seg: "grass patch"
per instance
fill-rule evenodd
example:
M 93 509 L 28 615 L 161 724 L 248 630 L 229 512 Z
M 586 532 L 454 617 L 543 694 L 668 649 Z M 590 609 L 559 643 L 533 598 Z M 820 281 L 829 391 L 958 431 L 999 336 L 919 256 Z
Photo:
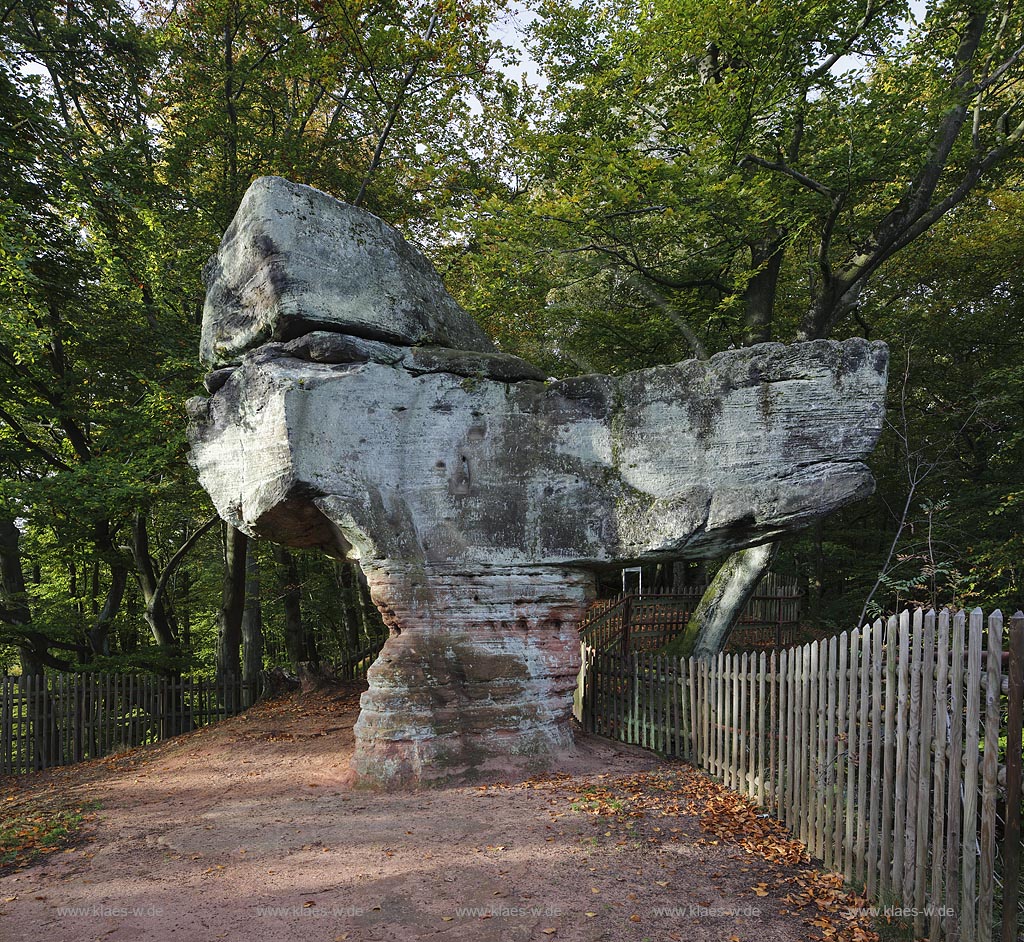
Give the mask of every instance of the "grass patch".
M 47 806 L 42 803 L 24 804 L 0 815 L 0 871 L 24 867 L 29 863 L 41 856 L 58 850 L 72 840 L 76 833 L 99 805 L 92 802 L 76 806 Z

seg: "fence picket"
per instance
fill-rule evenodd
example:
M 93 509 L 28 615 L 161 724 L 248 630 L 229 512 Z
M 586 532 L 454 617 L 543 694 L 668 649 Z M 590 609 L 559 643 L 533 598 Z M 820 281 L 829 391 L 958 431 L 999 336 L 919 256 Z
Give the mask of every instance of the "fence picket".
M 850 635 L 847 731 L 847 770 L 844 820 L 845 826 L 843 864 L 844 877 L 848 883 L 854 880 L 855 865 L 854 859 L 855 827 L 856 776 L 858 751 L 857 744 L 857 728 L 859 681 L 858 671 L 859 663 L 860 629 L 854 629 Z
M 826 755 L 823 830 L 823 849 L 822 858 L 828 868 L 834 867 L 835 852 L 836 846 L 834 838 L 835 798 L 835 770 L 837 751 L 837 651 L 838 639 L 834 635 L 828 639 L 826 656 L 827 700 L 825 725 Z
M 791 825 L 790 798 L 792 791 L 789 779 L 789 753 L 792 741 L 789 735 L 787 718 L 792 714 L 789 686 L 790 682 L 790 651 L 784 650 L 780 653 L 779 698 L 779 712 L 776 724 L 780 739 L 778 746 L 778 764 L 776 788 L 777 800 L 777 812 L 781 820 L 787 825 Z
M 722 719 L 725 714 L 725 674 L 726 658 L 725 654 L 719 654 L 716 665 L 716 672 L 717 710 L 715 714 L 716 730 L 716 741 L 717 777 L 725 781 L 725 729 Z
M 892 614 L 886 624 L 883 649 L 885 664 L 884 697 L 884 730 L 882 808 L 882 836 L 880 844 L 880 858 L 879 893 L 887 899 L 891 886 L 893 845 L 892 834 L 894 815 L 894 784 L 895 774 L 897 685 L 898 617 Z
M 701 761 L 702 767 L 712 768 L 714 751 L 712 739 L 711 722 L 712 692 L 710 677 L 711 663 L 710 659 L 702 659 L 700 663 L 702 683 L 702 702 L 703 746 Z
M 961 789 L 963 777 L 964 701 L 965 612 L 959 612 L 954 616 L 950 675 L 951 693 L 949 746 L 948 757 L 949 783 L 947 795 L 947 821 L 945 899 L 956 902 L 960 896 L 961 821 L 962 815 Z M 948 939 L 957 938 L 959 930 L 959 906 L 953 905 L 945 918 L 945 932 Z
M 961 897 L 960 929 L 963 942 L 974 942 L 977 938 L 977 814 L 980 717 L 980 692 L 983 614 L 979 608 L 970 612 L 967 669 L 966 722 L 964 748 L 962 840 Z
M 695 659 L 687 658 L 687 675 L 689 679 L 689 709 L 687 730 L 689 734 L 686 741 L 684 755 L 695 764 L 700 764 L 698 757 L 701 756 L 701 745 L 698 740 L 701 732 L 701 725 L 698 720 L 697 697 L 696 683 L 698 674 Z
M 793 648 L 791 661 L 790 696 L 790 744 L 791 754 L 790 777 L 791 828 L 797 836 L 800 832 L 800 806 L 801 782 L 799 764 L 800 749 L 799 744 L 799 732 L 802 726 L 801 691 L 802 665 L 802 650 Z
M 790 651 L 788 703 L 787 770 L 788 812 L 787 822 L 793 833 L 798 833 L 799 823 L 797 816 L 798 807 L 799 785 L 797 762 L 798 749 L 796 736 L 798 727 L 799 705 L 799 686 L 798 681 L 800 660 L 798 648 Z
M 876 898 L 879 878 L 879 846 L 880 832 L 882 765 L 884 757 L 884 740 L 881 721 L 882 689 L 882 659 L 884 624 L 879 618 L 875 623 L 872 631 L 870 653 L 871 692 L 870 735 L 871 739 L 870 762 L 870 800 L 868 812 L 867 883 L 867 893 L 870 898 Z
M 768 808 L 776 817 L 780 817 L 778 801 L 777 776 L 778 750 L 778 684 L 780 655 L 778 651 L 772 651 L 769 660 L 769 712 L 768 716 L 769 734 Z
M 746 772 L 748 757 L 748 746 L 747 735 L 749 730 L 747 716 L 747 668 L 749 657 L 747 653 L 736 653 L 735 657 L 739 707 L 736 719 L 735 730 L 737 734 L 736 775 L 736 789 L 741 795 L 748 796 L 749 781 L 746 776 Z
M 768 771 L 769 765 L 766 753 L 767 741 L 767 726 L 768 700 L 766 695 L 768 678 L 767 654 L 763 651 L 759 653 L 757 674 L 758 680 L 758 691 L 756 700 L 757 734 L 757 740 L 756 763 L 753 768 L 756 779 L 756 800 L 759 806 L 765 807 L 766 802 L 766 789 L 765 777 Z
M 24 772 L 32 771 L 34 745 L 31 733 L 33 725 L 31 721 L 33 708 L 32 703 L 33 682 L 34 678 L 30 675 L 23 678 L 24 706 L 23 710 L 24 748 Z
M 983 786 L 980 813 L 980 839 L 977 935 L 979 939 L 990 940 L 992 936 L 995 866 L 997 781 L 1000 721 L 1001 717 L 1002 615 L 997 609 L 988 618 L 987 669 L 987 681 L 985 693 L 984 748 L 982 767 Z M 1021 797 L 1019 791 L 1012 799 L 1019 804 Z
M 817 691 L 817 707 L 814 719 L 814 727 L 816 731 L 815 794 L 814 808 L 815 818 L 815 854 L 820 860 L 825 858 L 825 808 L 829 769 L 827 762 L 827 749 L 826 745 L 828 688 L 830 679 L 828 673 L 828 641 L 822 640 L 818 646 L 818 662 L 815 672 Z
M 908 706 L 910 691 L 910 615 L 905 611 L 900 615 L 899 635 L 897 721 L 897 734 L 894 791 L 894 842 L 892 864 L 892 891 L 899 899 L 903 898 L 907 816 L 908 718 Z
M 908 725 L 906 808 L 906 832 L 902 898 L 908 902 L 914 899 L 917 836 L 916 832 L 918 791 L 920 766 L 919 757 L 920 743 L 922 674 L 923 612 L 919 609 L 913 613 L 911 639 L 910 691 Z
M 837 721 L 837 753 L 835 779 L 835 806 L 833 836 L 835 851 L 832 865 L 838 871 L 844 867 L 845 799 L 845 785 L 849 760 L 849 747 L 847 723 L 848 703 L 848 662 L 850 641 L 847 631 L 839 635 L 838 666 Z M 838 741 L 842 740 L 842 749 Z
M 814 856 L 820 856 L 818 849 L 817 814 L 820 804 L 820 771 L 817 750 L 819 719 L 820 715 L 817 711 L 821 681 L 819 670 L 821 647 L 820 642 L 814 641 L 810 647 L 810 662 L 808 682 L 807 739 L 806 749 L 808 758 L 806 792 L 807 797 L 806 822 L 806 840 L 810 853 Z
M 924 635 L 922 641 L 920 717 L 919 726 L 919 764 L 917 782 L 918 789 L 914 830 L 916 838 L 913 893 L 915 913 L 914 920 L 914 937 L 919 938 L 924 934 L 924 911 L 927 880 L 927 863 L 928 859 L 931 785 L 931 754 L 934 725 L 933 682 L 936 658 L 935 611 L 928 611 L 923 618 Z
M 1003 843 L 1005 866 L 1001 942 L 1015 942 L 1018 938 L 1021 858 L 1021 801 L 1008 801 Z M 1008 644 L 1009 650 L 1007 744 L 1021 742 L 1024 723 L 1024 618 L 1019 611 L 1010 622 Z M 1007 749 L 1006 789 L 1008 795 L 1021 795 L 1023 758 L 1021 750 Z
M 933 815 L 931 844 L 932 852 L 930 898 L 936 901 L 940 899 L 943 887 L 946 771 L 948 756 L 946 736 L 947 728 L 950 617 L 948 610 L 943 610 L 938 616 L 938 633 L 936 645 L 936 669 L 934 693 L 933 737 L 934 751 L 932 794 Z M 929 922 L 929 939 L 933 942 L 939 942 L 941 931 L 941 914 L 939 905 L 934 905 Z
M 858 771 L 856 822 L 857 837 L 855 849 L 856 875 L 858 887 L 864 887 L 865 881 L 868 795 L 867 794 L 870 732 L 868 728 L 869 708 L 870 655 L 872 642 L 873 629 L 870 625 L 862 629 L 860 649 L 860 661 L 858 665 L 859 688 L 858 743 Z
M 809 768 L 808 753 L 806 745 L 809 720 L 809 684 L 811 650 L 809 646 L 801 649 L 801 655 L 798 660 L 799 674 L 798 699 L 797 754 L 797 836 L 806 843 L 807 839 L 808 774 Z

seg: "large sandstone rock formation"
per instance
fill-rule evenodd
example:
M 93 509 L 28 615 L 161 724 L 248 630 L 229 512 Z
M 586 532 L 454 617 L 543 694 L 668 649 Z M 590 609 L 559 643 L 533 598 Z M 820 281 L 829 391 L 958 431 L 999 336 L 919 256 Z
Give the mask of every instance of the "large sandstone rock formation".
M 193 463 L 223 518 L 253 536 L 357 557 L 392 634 L 371 672 L 357 728 L 356 770 L 367 779 L 389 782 L 447 777 L 511 754 L 547 754 L 571 744 L 571 694 L 578 667 L 577 627 L 601 567 L 716 554 L 769 541 L 872 491 L 873 479 L 864 463 L 882 428 L 887 355 L 884 345 L 857 341 L 762 345 L 615 377 L 594 375 L 551 381 L 524 361 L 499 353 L 446 292 L 430 264 L 381 221 L 310 188 L 267 177 L 253 184 L 210 267 L 203 336 L 211 396 L 190 403 Z

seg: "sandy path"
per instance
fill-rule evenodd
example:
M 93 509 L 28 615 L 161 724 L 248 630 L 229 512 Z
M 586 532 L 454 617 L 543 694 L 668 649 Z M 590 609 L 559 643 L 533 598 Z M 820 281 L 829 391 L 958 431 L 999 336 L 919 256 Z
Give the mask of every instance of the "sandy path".
M 88 837 L 28 868 L 0 877 L 0 939 L 12 942 L 55 942 L 87 940 L 303 940 L 494 940 L 689 940 L 794 940 L 814 937 L 800 916 L 788 913 L 776 895 L 756 897 L 753 886 L 772 877 L 769 867 L 731 845 L 703 841 L 693 815 L 612 820 L 579 810 L 579 790 L 587 784 L 603 787 L 643 770 L 668 767 L 649 755 L 594 739 L 583 740 L 562 781 L 492 788 L 469 786 L 387 794 L 351 788 L 346 773 L 356 709 L 354 693 L 269 703 L 221 725 L 157 745 L 116 763 L 96 763 L 21 780 L 19 789 L 57 789 L 102 802 Z

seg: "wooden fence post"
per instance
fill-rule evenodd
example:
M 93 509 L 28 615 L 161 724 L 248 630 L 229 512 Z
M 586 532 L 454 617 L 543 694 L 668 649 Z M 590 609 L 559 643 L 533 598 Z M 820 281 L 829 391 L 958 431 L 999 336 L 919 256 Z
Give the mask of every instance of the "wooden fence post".
M 914 867 L 913 899 L 916 912 L 914 919 L 915 937 L 920 938 L 924 933 L 924 909 L 926 898 L 930 815 L 929 800 L 931 796 L 931 765 L 932 735 L 934 728 L 933 682 L 936 657 L 935 612 L 930 610 L 924 617 L 924 636 L 922 641 L 921 680 L 921 702 L 919 743 L 917 813 L 913 826 L 916 842 L 916 852 Z M 938 840 L 941 845 L 941 833 Z
M 1003 909 L 1001 942 L 1017 942 L 1019 917 L 1021 845 L 1022 734 L 1022 721 L 1024 717 L 1024 614 L 1018 611 L 1010 621 L 1008 635 L 1009 661 L 1006 772 L 1007 807 L 1003 842 L 1004 850 L 1004 875 Z
M 944 843 L 945 817 L 946 768 L 949 760 L 947 738 L 948 702 L 949 640 L 950 616 L 947 609 L 939 614 L 936 653 L 937 658 L 934 703 L 934 772 L 932 790 L 933 814 L 932 831 L 931 898 L 933 909 L 929 923 L 929 937 L 932 942 L 939 942 L 941 931 L 941 916 L 939 902 L 943 897 L 944 852 L 954 850 Z
M 855 829 L 856 805 L 856 780 L 858 749 L 858 726 L 857 728 L 859 682 L 861 629 L 854 629 L 850 635 L 849 673 L 847 715 L 847 768 L 844 820 L 845 826 L 843 856 L 843 872 L 845 880 L 852 883 L 855 875 L 854 849 L 856 836 Z
M 954 615 L 950 678 L 951 689 L 949 755 L 949 780 L 947 796 L 947 822 L 945 899 L 950 903 L 950 912 L 945 921 L 945 931 L 948 938 L 956 939 L 959 929 L 959 908 L 956 904 L 959 894 L 962 846 L 960 841 L 962 814 L 961 791 L 963 772 L 964 703 L 965 689 L 964 665 L 965 653 L 965 614 L 962 610 Z
M 884 757 L 884 739 L 881 720 L 882 691 L 881 680 L 882 645 L 885 625 L 879 618 L 874 624 L 870 654 L 871 677 L 870 750 L 870 793 L 868 821 L 867 874 L 867 891 L 870 898 L 876 898 L 880 867 L 879 856 L 882 774 L 882 764 Z

